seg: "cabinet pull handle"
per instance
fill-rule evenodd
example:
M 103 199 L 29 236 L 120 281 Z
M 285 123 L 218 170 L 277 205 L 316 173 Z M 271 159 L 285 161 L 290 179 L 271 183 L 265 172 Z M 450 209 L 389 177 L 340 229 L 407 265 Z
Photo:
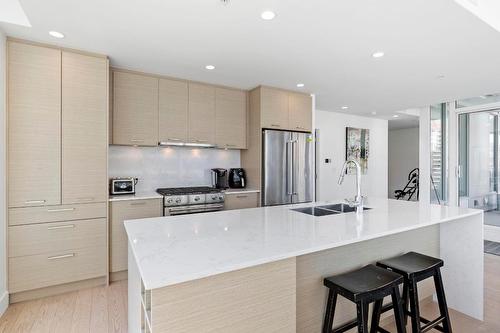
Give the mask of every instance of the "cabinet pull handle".
M 208 142 L 208 140 L 194 140 L 199 143 L 204 143 Z
M 130 205 L 137 206 L 141 205 L 145 205 L 147 203 L 145 202 L 134 202 L 130 203 Z
M 276 124 L 271 124 L 272 127 L 282 127 L 280 125 Z
M 28 200 L 24 202 L 27 204 L 42 204 L 46 202 L 46 200 Z
M 234 144 L 225 144 L 225 146 L 230 147 L 235 147 L 238 145 Z
M 249 196 L 247 195 L 238 195 L 235 197 L 240 198 L 246 198 Z
M 74 206 L 73 208 L 68 208 L 52 209 L 47 209 L 47 212 L 62 212 L 73 211 L 75 210 Z
M 94 197 L 82 197 L 80 198 L 76 198 L 76 200 L 81 201 L 93 201 L 94 199 Z
M 70 224 L 68 225 L 64 225 L 48 227 L 47 229 L 49 230 L 53 230 L 64 229 L 74 228 L 75 226 L 74 224 Z
M 177 138 L 167 138 L 168 141 L 183 141 L 181 139 Z
M 145 140 L 141 139 L 132 139 L 129 141 L 134 142 L 142 142 Z
M 75 256 L 75 253 L 70 253 L 68 254 L 60 255 L 56 256 L 52 256 L 47 258 L 49 260 L 54 260 L 73 257 Z

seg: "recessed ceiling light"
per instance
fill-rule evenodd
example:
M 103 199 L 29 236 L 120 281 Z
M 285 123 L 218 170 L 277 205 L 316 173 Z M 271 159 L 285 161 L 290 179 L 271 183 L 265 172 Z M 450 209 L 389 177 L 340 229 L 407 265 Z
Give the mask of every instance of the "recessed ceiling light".
M 65 37 L 65 35 L 59 32 L 55 31 L 49 31 L 49 34 L 53 37 L 61 39 Z
M 342 106 L 341 109 L 344 110 L 348 109 L 350 107 L 346 106 Z
M 399 115 L 393 115 L 393 118 L 399 118 Z
M 296 86 L 299 88 L 301 88 L 305 86 L 305 84 L 303 83 L 298 83 Z
M 439 75 L 435 78 L 440 79 L 444 79 L 445 77 L 445 75 L 441 75 L 443 74 Z
M 385 53 L 381 51 L 378 51 L 372 54 L 373 59 L 374 58 L 380 58 L 384 56 L 385 54 Z
M 276 14 L 272 11 L 268 11 L 270 10 L 266 11 L 265 11 L 261 13 L 261 18 L 264 20 L 273 20 L 276 16 Z
M 378 112 L 374 111 L 370 113 L 373 115 L 376 115 L 377 113 Z
M 208 70 L 214 70 L 216 67 L 213 65 L 207 65 L 204 67 Z

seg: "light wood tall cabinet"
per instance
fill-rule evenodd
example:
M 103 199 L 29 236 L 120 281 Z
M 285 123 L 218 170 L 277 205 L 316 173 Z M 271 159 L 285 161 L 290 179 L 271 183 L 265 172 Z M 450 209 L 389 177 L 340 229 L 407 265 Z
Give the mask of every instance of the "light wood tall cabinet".
M 215 144 L 215 86 L 195 83 L 189 83 L 189 141 L 202 144 Z
M 103 202 L 107 200 L 107 188 L 102 185 L 107 183 L 107 102 L 107 97 L 105 93 L 107 89 L 107 63 L 106 59 L 63 51 L 62 56 L 62 189 L 62 204 L 68 204 L 92 202 Z
M 291 92 L 289 95 L 289 129 L 296 131 L 303 131 L 312 132 L 312 100 L 311 96 L 306 94 L 296 93 Z
M 215 94 L 216 106 L 216 136 L 215 143 L 220 147 L 238 149 L 246 149 L 247 145 L 247 95 L 245 91 L 221 88 L 216 88 Z
M 287 91 L 265 87 L 260 88 L 261 118 L 261 127 L 275 129 L 289 129 L 289 95 Z
M 114 71 L 113 74 L 113 144 L 121 145 L 158 146 L 158 88 L 159 82 L 158 78 L 126 72 Z
M 159 142 L 186 142 L 188 138 L 188 84 L 186 81 L 176 80 L 171 80 L 160 78 L 159 83 Z
M 108 106 L 108 61 L 106 57 L 9 39 L 8 44 L 8 172 L 8 282 L 11 303 L 19 301 L 105 283 L 107 279 L 107 170 Z
M 61 200 L 61 148 L 61 51 L 54 49 L 29 45 L 16 42 L 9 42 L 8 49 L 8 106 L 9 110 L 8 123 L 8 183 L 9 187 L 8 196 L 9 207 L 21 207 L 33 205 L 51 205 L 60 204 Z

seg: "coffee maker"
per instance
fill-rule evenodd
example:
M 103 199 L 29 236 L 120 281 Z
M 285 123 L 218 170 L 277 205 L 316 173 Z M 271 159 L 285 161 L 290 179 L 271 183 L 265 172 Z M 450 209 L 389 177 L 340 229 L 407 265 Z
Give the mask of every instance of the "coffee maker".
M 212 187 L 219 189 L 224 189 L 228 188 L 228 181 L 227 170 L 222 168 L 213 168 L 215 169 L 211 169 L 212 175 Z

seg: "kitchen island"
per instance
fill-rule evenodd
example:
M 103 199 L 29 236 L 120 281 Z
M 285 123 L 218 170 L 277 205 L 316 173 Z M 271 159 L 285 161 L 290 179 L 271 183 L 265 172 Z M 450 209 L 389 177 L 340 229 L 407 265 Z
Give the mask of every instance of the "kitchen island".
M 129 243 L 129 332 L 141 332 L 141 327 L 154 333 L 201 332 L 320 332 L 327 290 L 322 284 L 323 277 L 351 270 L 381 259 L 411 251 L 419 252 L 444 259 L 443 277 L 449 307 L 481 320 L 483 315 L 483 211 L 394 200 L 371 198 L 365 203 L 370 209 L 361 214 L 347 213 L 317 217 L 292 210 L 301 207 L 320 206 L 328 203 L 316 203 L 258 208 L 171 217 L 164 217 L 125 222 Z M 356 312 L 351 303 L 339 301 L 335 320 L 337 324 L 353 318 Z M 429 298 L 434 291 L 425 283 L 418 293 L 421 298 Z

